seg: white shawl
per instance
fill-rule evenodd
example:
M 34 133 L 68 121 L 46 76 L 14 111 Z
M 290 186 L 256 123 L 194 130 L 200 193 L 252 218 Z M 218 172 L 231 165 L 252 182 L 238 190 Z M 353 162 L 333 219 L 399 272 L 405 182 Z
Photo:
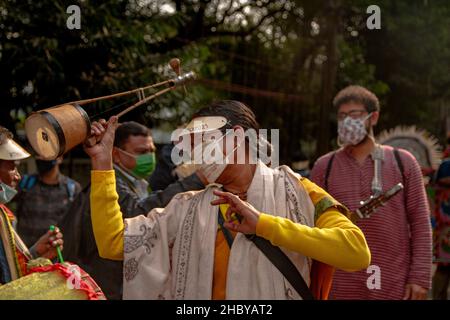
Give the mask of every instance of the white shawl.
M 176 195 L 165 209 L 153 209 L 147 216 L 140 216 L 125 220 L 124 257 L 124 299 L 211 299 L 212 292 L 215 242 L 216 241 L 218 208 L 209 204 L 215 197 L 212 192 L 218 185 L 210 185 L 204 191 L 188 192 Z M 242 234 L 238 234 L 233 243 L 229 259 L 226 289 L 226 299 L 301 299 L 295 290 L 257 247 Z M 287 218 L 295 222 L 310 226 L 314 226 L 314 205 L 305 190 L 299 182 L 300 176 L 284 165 L 272 170 L 259 161 L 252 182 L 247 192 L 247 201 L 261 212 Z M 298 269 L 309 285 L 311 261 L 303 255 L 282 249 Z

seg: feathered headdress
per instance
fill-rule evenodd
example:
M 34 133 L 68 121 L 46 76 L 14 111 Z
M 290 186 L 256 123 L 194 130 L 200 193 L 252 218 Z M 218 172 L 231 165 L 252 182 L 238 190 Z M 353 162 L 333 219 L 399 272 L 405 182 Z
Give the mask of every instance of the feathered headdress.
M 418 128 L 415 126 L 397 126 L 397 127 L 387 130 L 382 131 L 377 138 L 378 143 L 404 149 L 412 153 L 418 162 L 422 169 L 437 169 L 441 161 L 442 153 L 442 149 L 435 137 L 425 130 Z

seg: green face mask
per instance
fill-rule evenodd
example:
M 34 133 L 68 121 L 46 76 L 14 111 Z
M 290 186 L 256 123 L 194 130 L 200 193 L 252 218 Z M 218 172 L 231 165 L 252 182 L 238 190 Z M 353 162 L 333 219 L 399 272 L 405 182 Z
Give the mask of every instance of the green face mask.
M 135 157 L 136 161 L 136 166 L 133 168 L 132 172 L 135 176 L 140 178 L 145 179 L 150 176 L 155 169 L 156 163 L 155 153 L 154 152 L 150 152 L 150 153 L 140 155 Z

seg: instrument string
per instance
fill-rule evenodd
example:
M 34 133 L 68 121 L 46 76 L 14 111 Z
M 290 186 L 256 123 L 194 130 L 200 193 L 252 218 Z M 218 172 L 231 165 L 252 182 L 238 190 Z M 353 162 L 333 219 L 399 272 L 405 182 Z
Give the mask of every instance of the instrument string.
M 102 111 L 91 116 L 88 117 L 91 119 L 93 119 L 105 114 L 122 107 L 136 100 L 136 98 L 132 98 L 119 104 L 108 108 Z
M 155 84 L 147 85 L 143 87 L 113 94 L 94 98 L 81 100 L 70 102 L 68 103 L 71 104 L 76 104 L 83 105 L 103 100 L 111 99 L 112 98 L 116 98 L 144 91 L 152 88 L 156 88 L 167 84 L 172 84 L 174 80 L 173 79 L 169 79 Z

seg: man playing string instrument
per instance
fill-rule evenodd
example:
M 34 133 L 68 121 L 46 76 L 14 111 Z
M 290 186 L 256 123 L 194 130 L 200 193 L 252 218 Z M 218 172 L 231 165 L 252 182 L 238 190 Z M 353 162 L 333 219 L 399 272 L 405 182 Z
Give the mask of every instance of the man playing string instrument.
M 117 118 L 93 124 L 92 131 L 99 141 L 94 147 L 84 147 L 93 162 L 91 199 L 93 228 L 100 256 L 115 260 L 124 260 L 124 299 L 299 299 L 300 295 L 258 247 L 244 235 L 251 233 L 281 248 L 317 298 L 326 298 L 330 287 L 331 273 L 325 274 L 311 267 L 313 259 L 315 265 L 327 264 L 348 271 L 356 271 L 367 267 L 370 262 L 370 253 L 363 234 L 346 216 L 347 210 L 319 187 L 296 174 L 289 167 L 270 168 L 260 161 L 255 164 L 248 161 L 253 153 L 248 140 L 243 138 L 245 130 L 259 129 L 253 113 L 247 106 L 237 101 L 218 101 L 199 111 L 187 128 L 205 128 L 201 139 L 193 142 L 193 147 L 212 148 L 220 150 L 225 161 L 203 162 L 198 167 L 210 184 L 203 190 L 179 194 L 164 208 L 151 210 L 148 214 L 123 220 L 118 203 L 111 155 Z M 238 153 L 245 154 L 244 164 L 235 163 Z M 224 124 L 209 131 L 211 122 Z M 209 136 L 217 130 L 221 134 L 213 139 Z
M 312 180 L 322 187 L 351 210 L 356 212 L 361 202 L 372 196 L 379 196 L 400 182 L 404 185 L 404 190 L 397 194 L 368 218 L 360 219 L 357 224 L 365 234 L 372 253 L 373 268 L 355 273 L 336 272 L 330 297 L 336 299 L 425 299 L 431 284 L 431 231 L 429 215 L 430 211 L 427 201 L 420 168 L 413 155 L 407 151 L 377 144 L 373 135 L 373 129 L 378 121 L 380 108 L 378 99 L 371 91 L 359 86 L 350 86 L 337 93 L 334 103 L 338 121 L 338 140 L 342 147 L 336 151 L 327 154 L 318 159 L 311 173 Z

